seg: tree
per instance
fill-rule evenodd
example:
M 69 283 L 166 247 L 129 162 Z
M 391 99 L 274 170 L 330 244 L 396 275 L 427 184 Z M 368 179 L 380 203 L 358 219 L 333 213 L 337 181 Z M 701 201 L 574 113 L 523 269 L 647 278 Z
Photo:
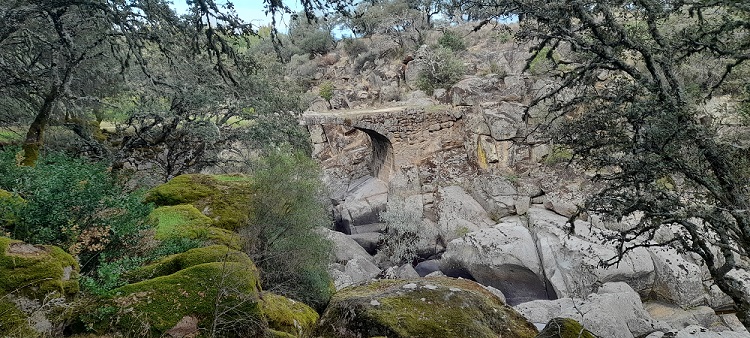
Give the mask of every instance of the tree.
M 627 252 L 637 247 L 666 245 L 697 254 L 705 264 L 716 286 L 733 299 L 741 322 L 750 329 L 750 295 L 744 292 L 741 276 L 749 267 L 750 234 L 749 153 L 747 147 L 729 137 L 747 136 L 736 130 L 705 117 L 705 102 L 722 99 L 727 102 L 724 116 L 737 114 L 737 95 L 748 83 L 746 74 L 740 74 L 750 58 L 750 9 L 746 3 L 731 1 L 560 1 L 513 0 L 502 2 L 507 14 L 524 15 L 517 37 L 536 42 L 535 56 L 542 52 L 554 65 L 550 71 L 560 78 L 556 87 L 533 100 L 529 109 L 529 117 L 542 115 L 547 118 L 541 127 L 554 143 L 571 149 L 578 164 L 597 173 L 595 178 L 604 187 L 588 198 L 581 211 L 605 215 L 615 222 L 633 216 L 638 222 L 610 238 L 621 254 L 605 263 L 614 264 Z
M 133 67 L 144 74 L 150 86 L 174 89 L 181 84 L 164 82 L 162 75 L 146 60 L 157 56 L 163 58 L 168 68 L 180 62 L 205 62 L 228 84 L 235 85 L 241 77 L 257 68 L 239 56 L 234 39 L 251 36 L 255 31 L 253 27 L 239 19 L 231 2 L 219 3 L 213 0 L 201 0 L 189 1 L 190 7 L 189 13 L 179 18 L 169 6 L 170 2 L 165 0 L 129 0 L 113 2 L 98 0 L 72 0 L 50 1 L 10 0 L 0 4 L 0 18 L 4 23 L 0 30 L 0 108 L 21 110 L 12 117 L 20 117 L 29 123 L 23 146 L 24 165 L 34 165 L 44 140 L 45 130 L 52 123 L 70 123 L 74 130 L 92 119 L 89 115 L 101 108 L 102 100 L 116 92 L 124 80 L 122 75 Z M 342 8 L 344 1 L 324 1 L 300 0 L 308 17 L 315 9 Z M 289 11 L 289 7 L 282 1 L 265 0 L 266 8 L 273 14 Z

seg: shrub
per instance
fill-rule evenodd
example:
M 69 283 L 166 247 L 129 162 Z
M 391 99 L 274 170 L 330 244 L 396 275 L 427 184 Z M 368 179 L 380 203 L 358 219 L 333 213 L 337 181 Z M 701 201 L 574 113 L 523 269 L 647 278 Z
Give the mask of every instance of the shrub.
M 23 167 L 15 165 L 15 151 L 0 152 L 0 188 L 15 192 L 26 201 L 5 206 L 14 209 L 15 221 L 11 224 L 0 225 L 12 238 L 35 244 L 53 244 L 61 247 L 79 258 L 84 273 L 94 270 L 99 263 L 121 258 L 137 251 L 145 229 L 151 228 L 147 218 L 153 207 L 143 203 L 142 193 L 125 193 L 117 178 L 111 175 L 103 163 L 93 163 L 59 154 L 49 154 L 41 158 L 35 167 Z
M 362 41 L 358 39 L 354 38 L 348 38 L 343 40 L 343 47 L 345 52 L 352 58 L 364 53 L 368 51 L 367 45 Z
M 435 89 L 442 88 L 448 89 L 462 78 L 465 72 L 465 67 L 461 61 L 455 57 L 453 53 L 450 49 L 443 47 L 436 47 L 427 56 L 421 70 L 418 74 L 417 81 L 417 87 L 431 96 Z
M 422 232 L 422 213 L 418 205 L 410 205 L 402 198 L 395 196 L 387 202 L 387 210 L 380 213 L 380 218 L 382 222 L 386 223 L 386 231 L 380 237 L 380 241 L 383 245 L 378 255 L 387 260 L 392 264 L 399 265 L 412 262 L 418 255 L 418 248 L 425 246 L 420 244 L 426 239 L 420 235 Z
M 438 44 L 453 51 L 461 51 L 466 49 L 466 46 L 464 42 L 463 37 L 453 31 L 447 30 L 443 32 L 443 34 L 438 40 Z
M 333 98 L 334 90 L 334 86 L 332 82 L 328 81 L 321 83 L 319 91 L 319 95 L 328 102 L 329 106 L 331 106 L 331 99 Z
M 259 161 L 254 172 L 254 191 L 256 196 L 263 196 L 253 201 L 249 225 L 240 232 L 246 242 L 245 249 L 260 269 L 264 287 L 269 291 L 302 301 L 315 307 L 320 308 L 326 304 L 332 293 L 330 287 L 332 283 L 326 267 L 330 261 L 331 243 L 321 235 L 313 231 L 316 227 L 330 227 L 330 216 L 323 204 L 322 184 L 319 178 L 319 170 L 313 160 L 299 152 L 293 152 L 282 150 L 270 151 L 267 156 Z

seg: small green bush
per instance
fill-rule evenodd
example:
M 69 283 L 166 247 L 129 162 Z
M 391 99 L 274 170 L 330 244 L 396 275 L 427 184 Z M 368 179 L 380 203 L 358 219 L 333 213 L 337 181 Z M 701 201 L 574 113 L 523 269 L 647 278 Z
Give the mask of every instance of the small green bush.
M 320 85 L 319 94 L 319 95 L 329 103 L 329 106 L 334 93 L 334 87 L 333 83 L 329 81 L 325 81 Z
M 332 294 L 331 286 L 332 282 L 327 270 L 331 255 L 331 242 L 314 230 L 318 227 L 330 227 L 331 223 L 330 216 L 323 203 L 324 198 L 318 167 L 312 159 L 301 153 L 282 149 L 271 152 L 257 164 L 253 177 L 255 195 L 264 197 L 255 199 L 252 204 L 249 226 L 241 230 L 240 234 L 246 242 L 245 249 L 260 269 L 264 287 L 269 291 L 302 301 L 316 308 L 322 308 L 327 302 Z
M 438 44 L 455 52 L 465 50 L 466 46 L 462 36 L 455 32 L 450 30 L 447 30 L 443 32 L 443 34 L 438 40 Z
M 465 67 L 459 58 L 458 59 L 450 49 L 443 47 L 436 47 L 428 55 L 417 77 L 417 87 L 431 96 L 435 89 L 442 88 L 448 89 L 462 78 L 465 73 Z

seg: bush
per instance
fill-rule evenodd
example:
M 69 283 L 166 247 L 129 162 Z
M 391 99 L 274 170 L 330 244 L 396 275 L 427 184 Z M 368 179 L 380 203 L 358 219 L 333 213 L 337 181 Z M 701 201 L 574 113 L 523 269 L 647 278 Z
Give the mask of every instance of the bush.
M 0 224 L 1 229 L 13 238 L 34 244 L 50 244 L 59 246 L 79 258 L 84 273 L 93 271 L 99 263 L 121 258 L 137 251 L 145 230 L 151 227 L 147 218 L 153 207 L 143 203 L 142 193 L 125 193 L 117 178 L 110 174 L 104 164 L 89 162 L 59 154 L 50 154 L 41 158 L 35 167 L 16 166 L 14 151 L 5 151 L 0 154 L 0 188 L 15 192 L 26 201 L 6 206 L 14 209 L 15 221 L 11 224 Z
M 453 51 L 461 51 L 466 49 L 466 47 L 462 36 L 453 31 L 447 30 L 443 32 L 443 35 L 438 39 L 438 44 Z
M 313 160 L 301 153 L 282 150 L 272 151 L 256 165 L 253 178 L 255 195 L 263 197 L 254 200 L 250 217 L 249 226 L 240 232 L 246 242 L 245 249 L 260 269 L 264 287 L 269 291 L 302 301 L 317 308 L 324 306 L 332 294 L 331 286 L 332 282 L 327 270 L 331 253 L 331 242 L 313 230 L 317 227 L 330 227 L 331 221 L 330 216 L 323 204 L 322 184 L 319 178 L 319 170 Z
M 380 241 L 383 245 L 378 255 L 382 259 L 388 260 L 392 265 L 399 265 L 412 262 L 418 255 L 418 248 L 424 247 L 423 242 L 425 238 L 419 235 L 422 233 L 422 213 L 419 205 L 409 205 L 404 199 L 394 195 L 387 203 L 387 210 L 380 213 L 380 218 L 382 222 L 386 223 L 386 231 L 380 235 Z
M 334 86 L 332 82 L 328 81 L 321 83 L 319 91 L 319 95 L 329 103 L 329 106 L 334 93 Z
M 348 38 L 343 40 L 343 48 L 346 53 L 350 56 L 350 59 L 360 55 L 368 51 L 369 50 L 366 44 L 362 41 L 358 39 L 354 38 Z
M 443 47 L 436 47 L 427 56 L 421 70 L 419 71 L 417 79 L 417 87 L 431 96 L 435 89 L 442 88 L 448 89 L 462 78 L 465 72 L 465 67 L 461 61 L 455 57 L 450 49 Z

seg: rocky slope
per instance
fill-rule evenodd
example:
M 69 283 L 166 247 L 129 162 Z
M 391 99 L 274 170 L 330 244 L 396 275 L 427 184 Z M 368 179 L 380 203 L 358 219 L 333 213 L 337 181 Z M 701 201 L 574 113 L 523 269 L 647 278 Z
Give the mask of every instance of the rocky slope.
M 324 168 L 339 232 L 329 234 L 337 243 L 337 264 L 333 267 L 337 288 L 380 277 L 407 278 L 442 275 L 472 279 L 494 291 L 533 322 L 542 325 L 557 317 L 575 318 L 596 335 L 607 337 L 660 337 L 671 331 L 679 336 L 698 331 L 697 336 L 750 336 L 731 313 L 716 311 L 730 307 L 732 301 L 711 285 L 706 269 L 690 255 L 667 248 L 644 248 L 628 253 L 619 264 L 604 269 L 600 263 L 615 256 L 617 252 L 602 239 L 624 225 L 604 222 L 594 215 L 584 215 L 571 226 L 567 223 L 585 194 L 595 188 L 587 173 L 567 165 L 570 153 L 544 142 L 534 128 L 540 116 L 528 116 L 523 108 L 548 87 L 552 78 L 524 71 L 528 47 L 504 38 L 511 27 L 495 26 L 470 33 L 470 27 L 457 27 L 470 46 L 467 50 L 456 52 L 468 69 L 462 80 L 449 88 L 428 95 L 416 88 L 416 79 L 429 50 L 421 47 L 405 67 L 400 59 L 381 55 L 362 64 L 363 55 L 348 55 L 342 49 L 310 62 L 317 62 L 316 80 L 334 83 L 334 95 L 330 106 L 319 99 L 303 117 L 314 144 L 314 155 Z M 385 250 L 387 228 L 404 225 L 383 223 L 379 215 L 389 207 L 418 215 L 417 238 L 410 244 L 417 246 L 418 258 L 410 264 L 396 266 L 376 253 Z M 372 49 L 384 48 L 372 38 Z M 671 236 L 667 228 L 661 235 Z

